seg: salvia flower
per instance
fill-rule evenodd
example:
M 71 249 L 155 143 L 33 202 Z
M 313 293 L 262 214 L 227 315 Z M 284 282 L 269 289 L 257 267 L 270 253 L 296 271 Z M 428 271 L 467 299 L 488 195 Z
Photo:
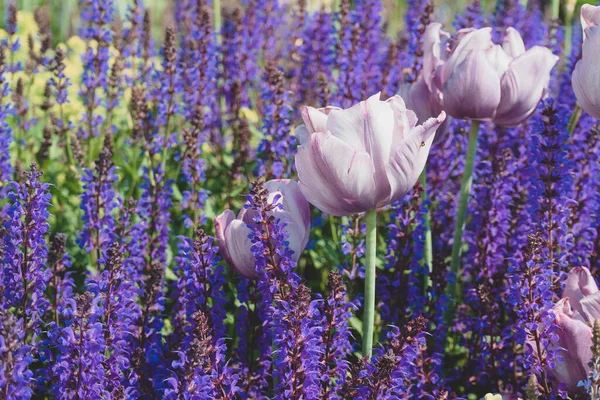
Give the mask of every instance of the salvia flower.
M 490 121 L 503 126 L 512 126 L 520 124 L 534 112 L 548 85 L 551 70 L 558 60 L 547 47 L 535 46 L 527 51 L 518 30 L 508 27 L 502 45 L 494 44 L 492 40 L 492 28 L 473 29 L 469 28 L 458 31 L 454 38 L 442 30 L 442 24 L 434 23 L 429 25 L 425 33 L 423 69 L 421 77 L 442 108 L 451 116 L 457 118 Z
M 333 107 L 320 108 L 303 107 L 301 111 L 305 124 L 298 127 L 295 132 L 301 142 L 296 159 L 296 167 L 299 173 L 300 187 L 308 201 L 323 211 L 336 216 L 344 216 L 366 211 L 393 203 L 413 187 L 424 167 L 436 130 L 445 119 L 443 110 L 436 118 L 429 119 L 422 125 L 417 125 L 417 117 L 413 111 L 407 110 L 403 99 L 399 96 L 392 97 L 385 101 L 380 101 L 378 93 L 346 110 Z
M 294 252 L 293 259 L 297 261 L 308 242 L 310 230 L 310 211 L 308 203 L 300 190 L 297 181 L 285 179 L 267 181 L 264 186 L 269 192 L 269 203 L 274 202 L 277 206 L 272 212 L 273 216 L 285 223 L 285 229 L 289 235 L 288 240 L 288 247 Z M 250 208 L 243 208 L 236 218 L 234 212 L 230 210 L 226 210 L 215 218 L 215 228 L 217 240 L 221 254 L 231 267 L 241 275 L 251 278 L 256 278 L 255 262 L 251 249 L 251 242 L 252 226 L 255 225 L 254 214 Z
M 40 182 L 41 174 L 33 163 L 30 172 L 25 173 L 25 183 L 13 182 L 12 190 L 7 194 L 10 202 L 5 223 L 6 232 L 2 249 L 3 257 L 2 263 L 3 281 L 2 301 L 5 309 L 14 307 L 22 323 L 26 336 L 39 333 L 41 329 L 41 319 L 49 305 L 43 294 L 49 279 L 49 272 L 46 265 L 48 252 L 45 236 L 49 228 L 48 219 L 50 215 L 48 209 L 51 197 L 48 184 Z
M 52 370 L 55 383 L 52 388 L 53 395 L 58 399 L 87 398 L 101 398 L 104 387 L 104 375 L 102 367 L 102 354 L 103 344 L 102 325 L 94 318 L 95 304 L 94 306 L 95 296 L 87 292 L 69 300 L 69 306 L 72 310 L 70 321 L 61 331 L 58 341 L 58 355 Z
M 600 7 L 585 4 L 581 8 L 581 23 L 583 30 L 582 58 L 577 63 L 573 72 L 572 79 L 573 88 L 579 104 L 587 113 L 600 120 L 600 77 L 597 60 L 600 49 Z

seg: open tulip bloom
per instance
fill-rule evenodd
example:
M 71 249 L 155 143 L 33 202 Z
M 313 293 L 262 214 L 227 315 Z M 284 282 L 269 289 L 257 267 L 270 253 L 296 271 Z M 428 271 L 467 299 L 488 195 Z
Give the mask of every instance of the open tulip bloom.
M 508 27 L 502 45 L 493 43 L 491 35 L 492 28 L 488 27 L 479 29 L 468 28 L 459 30 L 454 38 L 442 30 L 442 24 L 432 23 L 427 27 L 424 37 L 424 52 L 423 67 L 420 77 L 421 81 L 414 90 L 423 91 L 420 87 L 424 83 L 430 94 L 426 99 L 438 103 L 437 107 L 441 108 L 454 118 L 487 121 L 503 126 L 515 126 L 529 118 L 535 110 L 547 87 L 552 69 L 559 59 L 547 47 L 535 46 L 527 50 L 519 33 L 514 28 Z
M 280 206 L 273 209 L 272 214 L 283 222 L 288 235 L 289 249 L 293 251 L 292 260 L 297 261 L 308 242 L 310 231 L 310 211 L 308 203 L 300 190 L 296 181 L 287 179 L 279 179 L 266 182 L 264 186 L 269 193 L 268 200 L 269 204 L 274 203 Z M 251 247 L 252 243 L 250 237 L 253 231 L 252 226 L 256 223 L 253 219 L 254 215 L 251 209 L 243 208 L 236 217 L 233 211 L 226 210 L 215 218 L 215 231 L 220 252 L 232 269 L 241 275 L 253 279 L 258 278 L 258 273 L 255 269 L 255 262 Z
M 363 355 L 371 355 L 375 300 L 375 285 L 376 209 L 397 201 L 412 188 L 423 170 L 437 129 L 446 120 L 444 111 L 419 126 L 414 112 L 406 108 L 404 101 L 400 96 L 394 96 L 385 101 L 380 101 L 380 93 L 346 110 L 333 107 L 320 108 L 303 107 L 301 111 L 304 123 L 295 130 L 300 143 L 295 160 L 301 189 L 308 201 L 324 212 L 337 216 L 344 216 L 367 211 L 367 245 L 365 281 L 365 299 L 363 323 Z
M 451 262 L 451 271 L 456 277 L 447 287 L 447 293 L 451 300 L 457 298 L 459 289 L 456 280 L 460 274 L 460 260 L 462 249 L 462 235 L 466 223 L 467 209 L 471 187 L 480 121 L 491 122 L 501 126 L 509 127 L 521 124 L 533 114 L 548 86 L 551 71 L 559 59 L 547 47 L 535 46 L 527 50 L 518 31 L 511 27 L 507 28 L 502 44 L 495 44 L 492 40 L 492 28 L 487 27 L 479 29 L 469 28 L 459 30 L 454 37 L 442 30 L 441 23 L 432 23 L 426 29 L 423 41 L 424 56 L 422 69 L 416 82 L 402 89 L 409 100 L 410 106 L 416 108 L 420 121 L 444 109 L 451 117 L 472 121 L 455 225 Z
M 436 130 L 445 119 L 444 111 L 419 126 L 414 112 L 407 109 L 401 96 L 395 96 L 381 102 L 379 93 L 346 110 L 333 107 L 320 108 L 303 107 L 301 111 L 304 123 L 295 130 L 300 143 L 295 161 L 298 172 L 300 188 L 309 202 L 324 212 L 336 216 L 346 216 L 375 209 L 392 203 L 399 199 L 413 187 L 425 165 Z
M 600 7 L 585 4 L 581 8 L 581 23 L 583 31 L 583 39 L 582 56 L 576 65 L 572 77 L 572 85 L 579 104 L 585 111 L 596 119 L 600 119 L 600 73 L 598 61 L 600 54 Z

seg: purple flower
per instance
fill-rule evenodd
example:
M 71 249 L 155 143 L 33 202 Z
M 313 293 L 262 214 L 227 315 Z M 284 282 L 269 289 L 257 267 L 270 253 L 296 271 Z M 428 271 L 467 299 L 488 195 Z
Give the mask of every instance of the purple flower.
M 115 240 L 115 220 L 113 212 L 119 207 L 121 201 L 118 197 L 114 186 L 118 179 L 116 169 L 111 160 L 112 153 L 109 148 L 105 147 L 96 162 L 95 172 L 85 168 L 83 179 L 83 192 L 80 206 L 84 213 L 83 217 L 84 227 L 78 240 L 79 245 L 89 253 L 94 251 L 97 260 L 106 246 Z
M 2 274 L 4 290 L 2 294 L 2 305 L 4 309 L 14 308 L 19 322 L 23 327 L 25 340 L 31 340 L 31 336 L 39 334 L 41 329 L 41 320 L 49 304 L 43 295 L 50 276 L 46 263 L 48 254 L 48 248 L 45 237 L 49 228 L 48 219 L 50 215 L 48 211 L 51 196 L 48 192 L 50 185 L 40 182 L 41 173 L 37 169 L 36 165 L 32 163 L 30 172 L 25 173 L 25 183 L 13 182 L 11 190 L 8 194 L 10 205 L 7 211 L 4 226 L 6 233 L 4 237 Z

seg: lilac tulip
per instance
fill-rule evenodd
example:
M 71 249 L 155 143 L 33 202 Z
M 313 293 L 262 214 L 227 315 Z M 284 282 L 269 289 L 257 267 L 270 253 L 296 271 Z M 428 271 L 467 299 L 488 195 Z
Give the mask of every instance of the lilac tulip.
M 428 110 L 444 109 L 451 117 L 494 122 L 503 126 L 515 126 L 527 119 L 534 111 L 544 94 L 550 78 L 550 73 L 558 59 L 548 48 L 535 46 L 526 51 L 520 35 L 514 28 L 508 28 L 502 45 L 494 44 L 491 37 L 491 28 L 473 29 L 461 29 L 451 41 L 450 35 L 442 30 L 442 24 L 432 23 L 427 27 L 423 41 L 424 54 L 422 71 L 417 81 L 410 90 L 412 105 L 419 110 L 425 110 L 420 118 L 424 118 Z M 426 86 L 430 95 L 421 94 Z
M 555 316 L 555 322 L 558 327 L 558 342 L 553 344 L 554 348 L 559 350 L 561 360 L 557 361 L 556 366 L 548 371 L 556 380 L 565 384 L 572 390 L 576 389 L 578 382 L 586 379 L 589 373 L 589 368 L 588 364 L 591 358 L 592 332 L 592 326 L 595 320 L 600 318 L 600 292 L 589 270 L 585 267 L 576 267 L 571 270 L 566 281 L 562 299 L 558 302 L 552 310 Z
M 589 370 L 588 364 L 591 358 L 592 332 L 591 328 L 577 311 L 574 310 L 568 298 L 562 298 L 552 310 L 555 315 L 555 322 L 559 328 L 557 332 L 558 340 L 555 344 L 560 350 L 560 358 L 549 372 L 557 381 L 563 383 L 571 390 L 577 389 L 578 382 L 585 380 L 588 376 Z
M 586 4 L 581 7 L 581 23 L 583 30 L 583 38 L 582 57 L 577 63 L 572 75 L 572 85 L 579 104 L 585 111 L 596 119 L 600 119 L 600 68 L 598 68 L 598 58 L 600 55 L 600 7 Z
M 325 212 L 335 216 L 347 216 L 355 213 L 364 212 L 393 203 L 413 187 L 425 165 L 436 130 L 445 119 L 443 110 L 436 118 L 431 118 L 421 125 L 417 125 L 417 118 L 414 112 L 406 108 L 404 101 L 399 95 L 381 102 L 377 94 L 346 110 L 330 107 L 319 109 L 304 106 L 301 111 L 305 124 L 298 127 L 295 131 L 300 143 L 295 161 L 299 176 L 300 188 L 309 202 Z
M 310 231 L 310 210 L 309 205 L 299 188 L 297 181 L 286 179 L 279 179 L 266 182 L 264 186 L 269 193 L 268 202 L 282 205 L 282 208 L 275 208 L 272 212 L 275 217 L 286 224 L 285 229 L 289 235 L 289 247 L 293 252 L 292 258 L 297 261 L 308 242 Z M 257 278 L 258 274 L 255 270 L 254 257 L 251 250 L 251 242 L 250 237 L 253 231 L 252 227 L 255 223 L 253 219 L 252 210 L 244 208 L 239 213 L 236 219 L 234 212 L 230 210 L 226 210 L 214 219 L 216 236 L 220 252 L 229 265 L 240 275 L 250 278 Z

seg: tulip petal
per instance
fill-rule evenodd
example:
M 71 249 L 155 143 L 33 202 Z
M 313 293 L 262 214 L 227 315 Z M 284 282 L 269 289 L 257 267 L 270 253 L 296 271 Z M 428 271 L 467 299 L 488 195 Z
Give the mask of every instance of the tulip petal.
M 272 211 L 274 215 L 285 220 L 287 224 L 286 229 L 290 235 L 290 247 L 294 252 L 296 262 L 301 252 L 307 245 L 310 233 L 310 210 L 308 202 L 302 193 L 296 181 L 288 179 L 278 179 L 269 181 L 265 183 L 265 188 L 270 192 L 269 197 L 270 201 L 278 194 L 282 194 L 279 201 L 283 206 L 283 211 L 279 210 Z
M 453 117 L 480 120 L 491 120 L 494 116 L 500 100 L 500 80 L 483 51 L 472 51 L 455 70 L 444 85 L 444 110 Z
M 404 100 L 408 109 L 413 111 L 417 117 L 417 123 L 423 123 L 429 119 L 438 116 L 442 110 L 441 106 L 434 97 L 428 90 L 422 79 L 418 79 L 414 83 L 402 85 L 399 91 L 400 95 Z M 442 138 L 451 120 L 450 116 L 446 116 L 444 123 L 437 129 L 434 143 Z M 392 149 L 392 154 L 398 147 L 398 138 L 395 134 Z M 412 124 L 411 129 L 415 126 Z
M 414 186 L 425 165 L 437 128 L 444 122 L 446 116 L 443 110 L 438 117 L 429 119 L 422 125 L 414 127 L 395 153 L 392 157 L 388 169 L 388 176 L 392 189 L 392 193 L 388 202 L 394 202 L 400 198 Z
M 499 77 L 503 77 L 502 76 L 508 68 L 510 63 L 512 59 L 500 45 L 494 45 L 486 51 L 486 55 L 491 66 L 493 66 L 494 70 Z
M 320 132 L 326 132 L 326 125 L 329 113 L 333 110 L 339 110 L 339 108 L 330 106 L 323 108 L 318 109 L 308 106 L 303 106 L 300 110 L 303 119 L 306 127 L 309 133 Z
M 336 197 L 341 199 L 347 204 L 346 208 L 354 213 L 368 211 L 376 206 L 378 197 L 375 179 L 375 171 L 372 160 L 368 153 L 356 149 L 330 133 L 317 133 L 312 135 L 311 141 L 314 157 L 318 170 L 320 170 L 328 185 L 332 186 L 337 193 Z
M 225 232 L 225 240 L 231 259 L 230 266 L 240 274 L 249 278 L 255 278 L 259 276 L 255 269 L 255 260 L 251 250 L 252 243 L 249 237 L 252 233 L 252 230 L 242 221 L 236 219 L 230 223 Z
M 594 6 L 590 4 L 585 4 L 581 6 L 580 13 L 581 24 L 583 32 L 583 36 L 584 42 L 587 38 L 587 34 L 586 29 L 600 25 L 600 6 Z
M 587 364 L 591 358 L 592 331 L 590 327 L 584 322 L 576 318 L 574 314 L 564 310 L 570 309 L 568 299 L 561 299 L 553 309 L 555 316 L 555 321 L 559 328 L 558 332 L 559 340 L 559 344 L 564 350 L 560 351 L 563 361 L 558 362 L 556 368 L 551 371 L 557 377 L 560 382 L 564 382 L 568 387 L 573 388 L 577 387 L 578 382 L 586 378 L 589 370 Z
M 600 25 L 588 28 L 588 34 L 583 43 L 582 52 L 582 57 L 576 64 L 572 77 L 572 85 L 579 104 L 585 111 L 596 119 L 600 119 L 600 75 L 598 72 L 598 66 L 597 61 L 600 56 Z
M 311 134 L 308 129 L 305 125 L 300 125 L 294 129 L 294 135 L 297 139 L 300 145 L 307 144 L 310 140 L 310 136 Z
M 254 219 L 258 214 L 259 213 L 255 210 L 256 209 L 243 207 L 239 212 L 237 218 L 237 219 L 241 220 L 248 225 L 254 225 L 255 223 Z
M 596 319 L 600 319 L 600 291 L 593 294 L 585 297 L 580 300 L 581 313 L 591 325 Z
M 506 34 L 503 42 L 502 47 L 508 55 L 509 55 L 513 58 L 515 58 L 526 52 L 525 51 L 525 46 L 520 34 L 517 30 L 512 27 L 508 27 L 506 30 Z
M 548 84 L 551 70 L 559 59 L 548 48 L 535 46 L 511 62 L 509 68 L 503 76 L 501 82 L 501 98 L 494 122 L 500 125 L 507 126 L 517 125 L 529 117 L 535 110 Z
M 442 30 L 442 24 L 435 22 L 428 25 L 424 33 L 423 40 L 423 64 L 421 74 L 423 81 L 431 93 L 436 89 L 433 81 L 436 69 L 441 66 L 448 56 L 447 43 L 450 38 L 450 34 Z
M 394 131 L 390 151 L 393 154 L 413 127 L 415 126 L 418 120 L 417 116 L 414 111 L 408 109 L 403 98 L 397 95 L 386 100 L 390 105 L 394 113 Z M 419 80 L 420 83 L 415 82 L 413 86 L 418 85 L 423 88 L 427 94 L 427 88 L 422 80 Z
M 473 30 L 460 30 L 455 37 L 456 46 L 448 60 L 444 65 L 442 69 L 441 81 L 446 82 L 454 72 L 472 53 L 478 53 L 479 50 L 487 50 L 493 46 L 490 27 Z
M 215 234 L 220 253 L 227 263 L 232 264 L 231 258 L 229 253 L 227 247 L 225 240 L 225 233 L 228 227 L 235 218 L 234 212 L 228 209 L 217 216 L 214 219 Z
M 361 102 L 347 110 L 335 110 L 331 112 L 327 124 L 327 128 L 334 136 L 360 152 L 365 152 L 370 158 L 374 171 L 373 177 L 375 181 L 374 196 L 378 199 L 389 198 L 390 188 L 387 178 L 385 167 L 389 159 L 394 135 L 394 112 L 387 102 L 379 100 L 380 94 L 372 95 L 367 101 Z
M 342 199 L 340 199 L 333 186 L 326 180 L 316 164 L 311 143 L 299 146 L 295 159 L 295 165 L 298 172 L 299 182 L 299 186 L 307 201 L 328 214 L 339 216 L 346 215 L 351 215 L 352 211 L 347 206 L 349 205 Z
M 586 267 L 575 267 L 570 271 L 565 283 L 565 287 L 563 293 L 563 298 L 568 298 L 572 307 L 579 312 L 582 313 L 580 302 L 584 297 L 589 296 L 599 291 L 595 281 L 590 272 Z

